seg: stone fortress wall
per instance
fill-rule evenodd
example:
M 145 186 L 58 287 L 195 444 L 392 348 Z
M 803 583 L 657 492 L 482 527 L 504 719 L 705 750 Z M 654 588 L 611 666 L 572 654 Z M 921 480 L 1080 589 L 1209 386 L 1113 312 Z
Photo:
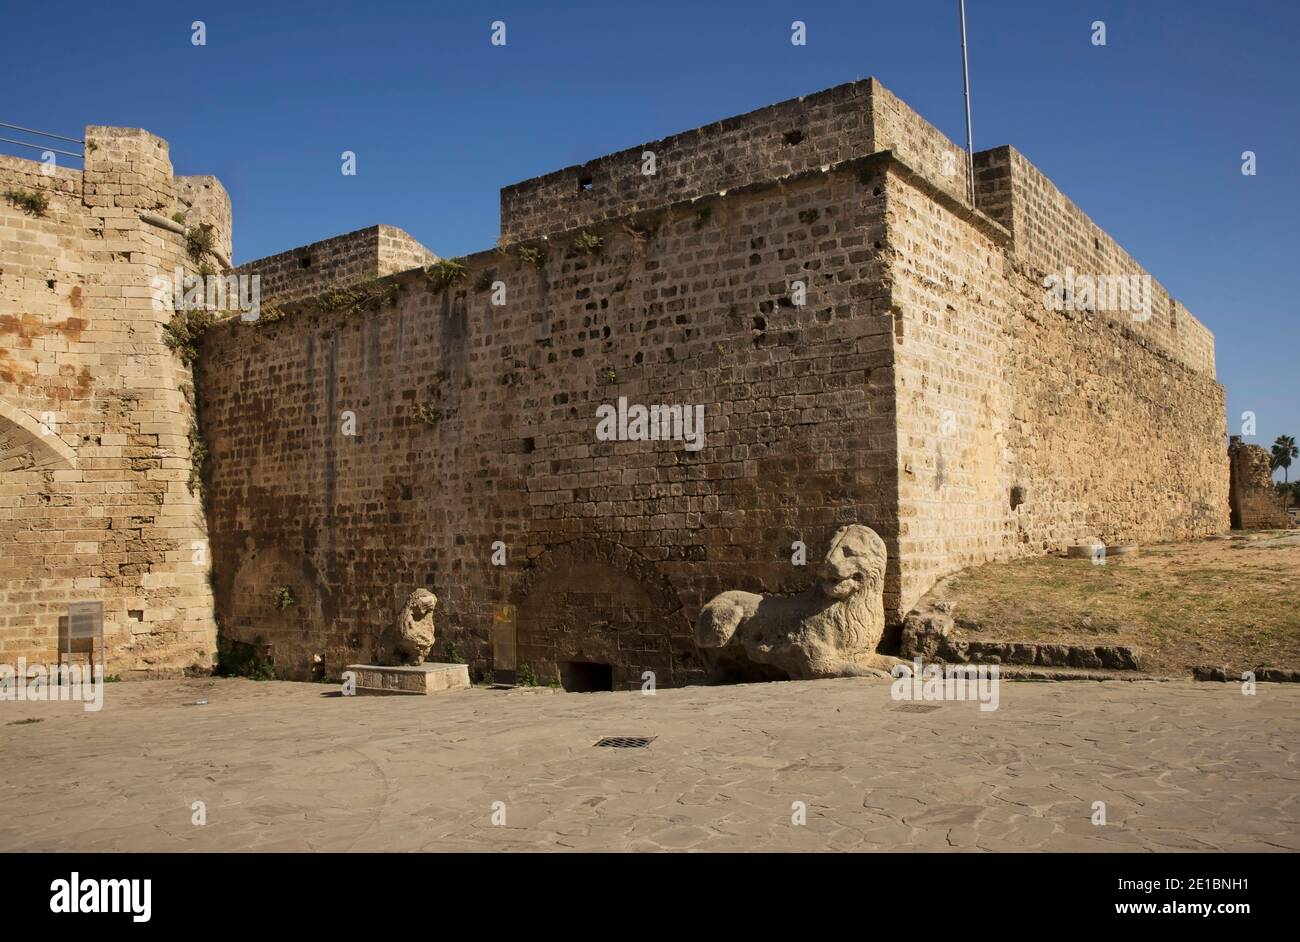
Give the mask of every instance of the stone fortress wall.
M 234 274 L 245 276 L 258 275 L 261 301 L 271 303 L 283 303 L 317 295 L 326 291 L 427 265 L 438 260 L 436 256 L 399 228 L 385 225 L 376 225 L 297 248 L 235 267 Z
M 1055 310 L 1045 303 L 1045 275 L 1146 273 L 1020 154 L 1007 146 L 975 154 L 975 206 L 968 200 L 964 152 L 871 78 L 791 100 L 503 189 L 501 246 L 447 264 L 399 229 L 378 225 L 242 265 L 276 316 L 222 322 L 208 332 L 196 373 L 202 435 L 195 436 L 190 369 L 162 341 L 171 313 L 152 302 L 152 277 L 197 268 L 186 250 L 187 227 L 212 225 L 219 268 L 230 259 L 230 201 L 213 177 L 173 177 L 165 142 L 136 129 L 88 128 L 84 173 L 0 157 L 0 189 L 47 192 L 51 205 L 40 217 L 0 200 L 0 661 L 52 656 L 68 601 L 105 600 L 112 673 L 161 673 L 209 663 L 215 631 L 272 653 L 279 677 L 330 676 L 370 656 L 416 586 L 439 595 L 437 657 L 532 670 L 542 682 L 588 677 L 596 664 L 616 689 L 703 679 L 689 627 L 704 600 L 727 588 L 786 594 L 813 584 L 827 539 L 844 522 L 871 525 L 889 547 L 884 602 L 895 625 L 940 576 L 973 563 L 1058 550 L 1072 542 L 1185 539 L 1227 528 L 1229 483 L 1223 391 L 1214 379 L 1213 336 L 1153 280 L 1149 311 Z M 630 404 L 704 407 L 704 447 L 690 451 L 682 441 L 598 441 L 596 408 L 624 397 Z M 206 448 L 206 519 L 192 483 Z M 808 566 L 791 565 L 796 540 L 806 545 Z M 643 152 L 655 153 L 656 175 L 642 176 Z
M 163 343 L 163 328 L 172 314 L 154 303 L 155 275 L 171 280 L 175 269 L 197 270 L 187 250 L 186 227 L 212 226 L 214 256 L 229 258 L 231 206 L 223 188 L 211 177 L 174 177 L 167 142 L 139 129 L 87 127 L 83 171 L 55 167 L 47 174 L 38 162 L 0 156 L 0 192 L 44 196 L 49 202 L 42 213 L 0 197 L 0 662 L 14 664 L 20 657 L 44 664 L 55 659 L 68 602 L 103 601 L 110 673 L 126 676 L 169 673 L 209 664 L 217 647 L 205 522 L 199 496 L 190 490 L 193 386 L 190 371 Z
M 518 658 L 547 678 L 571 661 L 612 664 L 617 686 L 639 685 L 646 669 L 665 685 L 702 679 L 686 607 L 733 585 L 795 589 L 804 574 L 789 565 L 792 541 L 806 540 L 814 557 L 837 525 L 854 520 L 888 521 L 895 488 L 887 312 L 878 296 L 881 265 L 871 237 L 883 238 L 881 178 L 817 174 L 805 180 L 712 198 L 707 222 L 697 206 L 667 209 L 635 232 L 617 222 L 590 227 L 605 242 L 599 255 L 585 255 L 553 235 L 545 265 L 490 251 L 469 257 L 464 280 L 440 290 L 421 269 L 387 279 L 372 308 L 319 311 L 310 302 L 273 324 L 228 324 L 210 334 L 203 359 L 203 424 L 214 469 L 211 492 L 218 614 L 225 632 L 251 644 L 272 644 L 277 670 L 301 677 L 319 655 L 330 673 L 367 657 L 414 587 L 428 586 L 439 596 L 437 658 L 461 653 L 481 666 L 495 625 L 517 629 Z M 707 444 L 695 453 L 679 442 L 598 442 L 594 436 L 596 406 L 622 397 L 645 404 L 703 404 Z M 792 272 L 818 284 L 815 310 L 798 310 L 788 303 Z M 298 604 L 278 612 L 270 602 L 279 586 L 289 587 Z M 492 280 L 506 284 L 507 305 L 490 304 Z M 495 541 L 506 544 L 507 565 L 491 564 Z M 355 414 L 355 436 L 342 434 L 344 412 Z M 810 226 L 799 217 L 815 208 L 827 221 Z
M 1154 283 L 1149 315 L 1048 308 L 1042 276 L 1068 266 L 1087 274 L 1146 274 L 1024 159 L 1008 147 L 976 155 L 976 207 L 968 202 L 962 151 L 872 79 L 787 102 L 503 189 L 501 249 L 464 258 L 465 277 L 449 283 L 438 267 L 381 278 L 344 309 L 301 294 L 288 317 L 261 325 L 223 324 L 208 337 L 201 379 L 204 433 L 212 455 L 211 518 L 218 617 L 229 636 L 270 648 L 283 675 L 329 674 L 366 658 L 416 586 L 439 595 L 437 656 L 528 667 L 544 682 L 608 664 L 615 688 L 637 687 L 648 669 L 666 686 L 702 678 L 688 628 L 703 601 L 725 588 L 788 593 L 812 584 L 828 536 L 843 522 L 867 523 L 887 541 L 886 612 L 895 624 L 940 576 L 972 563 L 1057 550 L 1073 542 L 1184 539 L 1228 527 L 1226 423 L 1210 333 Z M 632 403 L 703 405 L 707 438 L 698 452 L 672 441 L 597 441 L 595 409 L 622 396 Z M 790 565 L 793 542 L 806 543 L 809 566 Z M 297 602 L 281 611 L 270 603 L 282 585 Z M 640 175 L 645 150 L 656 153 L 657 175 Z M 807 305 L 794 305 L 794 281 L 806 283 Z M 490 303 L 497 281 L 507 289 L 505 306 Z M 244 267 L 272 271 L 283 256 Z M 508 561 L 493 565 L 498 540 Z

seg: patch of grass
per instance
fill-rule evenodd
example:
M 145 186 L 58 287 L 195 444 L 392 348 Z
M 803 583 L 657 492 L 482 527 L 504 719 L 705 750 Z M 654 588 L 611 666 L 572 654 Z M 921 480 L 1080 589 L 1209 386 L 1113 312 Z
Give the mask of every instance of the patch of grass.
M 1222 540 L 1143 547 L 1136 557 L 1110 557 L 1100 566 L 1090 560 L 1044 557 L 990 564 L 966 570 L 950 582 L 944 594 L 953 604 L 960 635 L 988 640 L 1058 643 L 1131 644 L 1143 649 L 1152 672 L 1181 675 L 1194 665 L 1226 664 L 1243 669 L 1264 665 L 1282 667 L 1300 666 L 1300 544 L 1259 546 Z
M 532 687 L 538 686 L 538 681 L 535 673 L 530 663 L 525 662 L 518 667 L 516 680 L 519 686 Z
M 7 200 L 14 206 L 29 215 L 36 217 L 43 217 L 49 205 L 49 199 L 45 193 L 38 191 L 9 190 L 4 193 Z

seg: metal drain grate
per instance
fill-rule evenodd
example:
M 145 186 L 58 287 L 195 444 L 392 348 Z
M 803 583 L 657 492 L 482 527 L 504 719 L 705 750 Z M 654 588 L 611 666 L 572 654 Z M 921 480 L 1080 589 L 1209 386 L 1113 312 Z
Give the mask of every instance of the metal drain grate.
M 941 709 L 941 705 L 931 704 L 919 704 L 913 703 L 911 704 L 902 704 L 893 708 L 897 711 L 919 713 L 924 713 L 936 710 Z
M 643 748 L 647 746 L 658 737 L 604 737 L 593 745 L 599 747 L 624 748 Z

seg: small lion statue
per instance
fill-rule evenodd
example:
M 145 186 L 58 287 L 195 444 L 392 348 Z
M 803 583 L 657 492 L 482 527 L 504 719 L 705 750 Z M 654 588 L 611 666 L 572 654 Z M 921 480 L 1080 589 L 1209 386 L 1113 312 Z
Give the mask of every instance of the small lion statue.
M 435 641 L 433 613 L 438 601 L 436 596 L 431 591 L 422 588 L 414 590 L 408 598 L 400 616 L 394 644 L 395 653 L 407 664 L 421 665 Z
M 823 564 L 821 584 L 794 596 L 766 596 L 744 591 L 726 591 L 705 604 L 695 624 L 695 639 L 713 668 L 714 679 L 805 679 L 851 676 L 884 676 L 897 660 L 874 654 L 884 630 L 883 583 L 887 554 L 883 540 L 868 526 L 853 524 L 841 527 L 834 535 Z

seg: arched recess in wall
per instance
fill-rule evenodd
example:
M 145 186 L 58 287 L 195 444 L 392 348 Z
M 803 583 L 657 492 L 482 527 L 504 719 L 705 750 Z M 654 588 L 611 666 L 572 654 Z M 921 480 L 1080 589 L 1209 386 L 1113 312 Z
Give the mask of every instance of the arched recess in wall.
M 32 414 L 0 399 L 0 471 L 63 470 L 76 468 L 76 452 Z
M 253 646 L 259 655 L 270 655 L 278 678 L 309 679 L 313 676 L 314 656 L 325 650 L 326 609 L 332 610 L 328 594 L 323 591 L 315 568 L 304 554 L 275 546 L 249 549 L 243 555 L 233 581 L 229 601 L 219 625 L 221 643 L 235 642 Z
M 594 538 L 553 546 L 536 560 L 510 597 L 515 610 L 516 662 L 521 675 L 531 670 L 540 684 L 559 683 L 567 690 L 586 691 L 640 689 L 646 670 L 654 673 L 656 686 L 675 686 L 703 679 L 702 667 L 680 599 L 668 579 L 648 561 L 623 546 Z

